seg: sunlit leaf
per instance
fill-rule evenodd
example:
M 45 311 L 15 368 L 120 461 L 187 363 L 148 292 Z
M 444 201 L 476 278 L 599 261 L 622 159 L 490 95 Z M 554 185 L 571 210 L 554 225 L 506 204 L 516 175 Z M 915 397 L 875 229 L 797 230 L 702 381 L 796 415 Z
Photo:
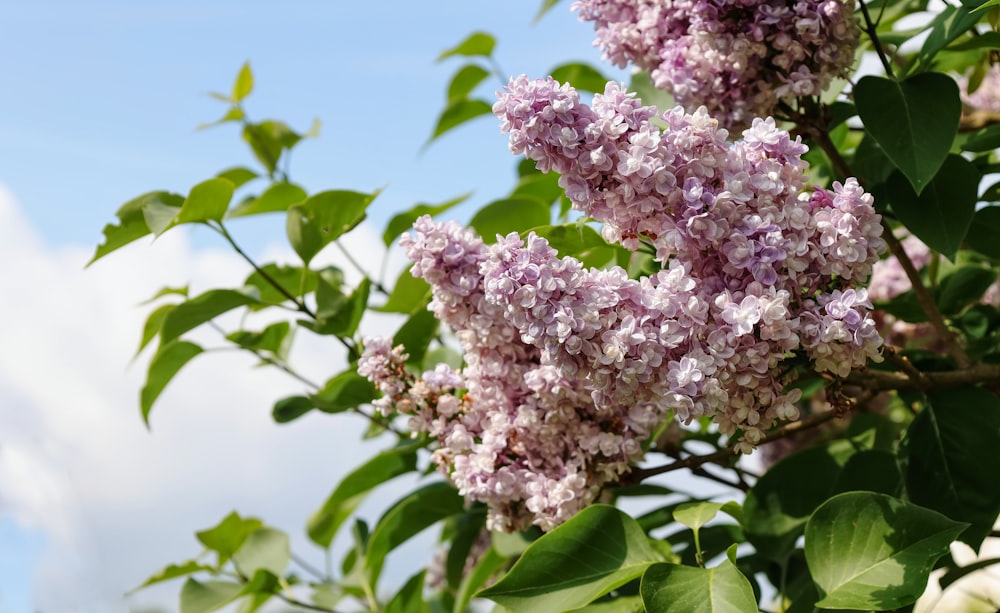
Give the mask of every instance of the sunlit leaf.
M 283 575 L 291 557 L 289 537 L 283 532 L 272 528 L 262 527 L 251 532 L 239 548 L 232 555 L 233 562 L 243 575 L 252 577 L 259 570 L 265 570 L 279 577 Z
M 155 205 L 179 208 L 183 202 L 183 197 L 176 194 L 160 191 L 148 193 L 131 200 L 120 207 L 116 213 L 119 222 L 115 225 L 111 224 L 106 225 L 103 231 L 104 241 L 97 247 L 93 256 L 87 265 L 89 266 L 102 257 L 152 232 L 146 222 L 144 211 L 148 206 Z
M 479 99 L 472 99 L 462 98 L 449 103 L 439 117 L 433 132 L 427 143 L 430 143 L 445 133 L 471 120 L 481 116 L 492 114 L 492 106 L 489 102 Z
M 475 230 L 483 239 L 487 243 L 494 243 L 498 234 L 504 236 L 511 232 L 522 232 L 540 226 L 547 226 L 551 220 L 551 213 L 548 205 L 535 198 L 522 196 L 517 196 L 491 202 L 478 211 L 469 222 L 469 226 Z
M 484 32 L 478 31 L 472 33 L 457 45 L 442 52 L 438 57 L 438 61 L 454 56 L 479 56 L 488 57 L 492 55 L 496 42 L 493 36 Z
M 296 184 L 285 182 L 278 182 L 269 186 L 259 197 L 245 201 L 228 212 L 227 217 L 232 218 L 274 212 L 284 212 L 292 205 L 304 201 L 307 197 L 307 192 Z
M 832 498 L 819 507 L 807 523 L 805 534 L 805 555 L 821 599 L 816 605 L 823 608 L 892 610 L 914 602 L 925 591 L 929 574 L 936 560 L 948 552 L 948 545 L 967 525 L 955 522 L 936 512 L 886 495 L 869 492 L 848 492 Z
M 175 306 L 164 318 L 160 332 L 161 342 L 166 343 L 180 336 L 186 332 L 220 315 L 238 307 L 259 303 L 258 293 L 255 288 L 244 288 L 239 290 L 225 289 L 210 290 Z
M 489 71 L 476 64 L 468 64 L 457 71 L 453 77 L 448 87 L 447 93 L 449 103 L 466 98 L 471 91 L 490 75 Z
M 202 583 L 189 578 L 181 589 L 180 600 L 180 613 L 209 613 L 217 610 L 228 604 L 241 595 L 243 587 L 240 583 L 217 581 L 210 581 Z
M 552 78 L 561 83 L 570 83 L 575 89 L 597 93 L 603 93 L 610 80 L 593 66 L 587 64 L 575 62 L 561 65 L 551 70 L 550 74 Z
M 357 226 L 365 217 L 367 208 L 379 193 L 368 194 L 343 190 L 333 190 L 319 193 L 296 205 L 289 207 L 287 217 L 287 235 L 292 246 L 306 265 L 327 245 Z
M 218 563 L 220 567 L 242 546 L 252 532 L 263 527 L 262 522 L 255 518 L 243 518 L 234 511 L 228 515 L 218 524 L 212 528 L 197 532 L 195 536 L 204 546 L 218 554 Z
M 649 566 L 664 559 L 650 545 L 638 523 L 622 511 L 606 505 L 591 505 L 572 518 L 532 543 L 509 572 L 494 585 L 480 592 L 477 596 L 490 599 L 512 611 L 530 611 L 534 613 L 559 613 L 584 606 L 613 589 L 641 576 Z
M 245 62 L 241 68 L 233 85 L 231 97 L 234 101 L 238 102 L 244 99 L 252 92 L 254 84 L 254 79 L 249 62 Z
M 661 563 L 650 566 L 642 578 L 640 590 L 646 610 L 661 613 L 758 613 L 757 603 L 750 582 L 730 560 L 726 559 L 719 565 L 710 569 Z

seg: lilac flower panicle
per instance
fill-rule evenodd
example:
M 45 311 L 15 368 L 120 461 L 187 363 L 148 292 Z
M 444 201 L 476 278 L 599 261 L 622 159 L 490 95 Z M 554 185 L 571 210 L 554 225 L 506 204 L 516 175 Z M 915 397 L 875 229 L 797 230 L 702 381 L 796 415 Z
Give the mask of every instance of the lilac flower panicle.
M 754 0 L 577 0 L 571 7 L 579 11 L 580 19 L 594 22 L 597 36 L 595 45 L 602 49 L 605 58 L 621 68 L 630 63 L 650 72 L 655 86 L 670 91 L 676 101 L 691 112 L 703 105 L 728 128 L 747 127 L 753 118 L 771 115 L 780 100 L 821 94 L 835 78 L 847 78 L 861 34 L 853 15 L 854 7 L 851 0 L 798 0 L 794 3 Z
M 555 170 L 574 207 L 603 224 L 603 236 L 630 249 L 651 244 L 662 270 L 635 280 L 622 268 L 588 269 L 535 234 L 499 236 L 489 247 L 469 229 L 421 217 L 403 243 L 415 277 L 426 279 L 434 291 L 430 308 L 455 334 L 464 351 L 465 365 L 459 372 L 444 365 L 418 375 L 407 371 L 403 351 L 386 340 L 368 339 L 358 369 L 380 389 L 379 410 L 409 415 L 411 428 L 438 440 L 432 458 L 465 497 L 487 504 L 491 529 L 517 530 L 533 523 L 550 530 L 592 502 L 605 485 L 619 481 L 643 455 L 643 444 L 671 415 L 684 422 L 708 416 L 747 453 L 776 422 L 797 418 L 799 390 L 785 390 L 786 359 L 800 355 L 810 360 L 814 369 L 842 376 L 878 357 L 881 343 L 863 284 L 885 247 L 870 198 L 852 178 L 827 190 L 805 188 L 805 146 L 767 119 L 757 119 L 735 143 L 704 108 L 689 114 L 679 107 L 661 114 L 613 83 L 588 106 L 572 88 L 551 80 L 530 81 L 524 76 L 513 79 L 494 107 L 515 153 L 524 153 L 544 171 Z

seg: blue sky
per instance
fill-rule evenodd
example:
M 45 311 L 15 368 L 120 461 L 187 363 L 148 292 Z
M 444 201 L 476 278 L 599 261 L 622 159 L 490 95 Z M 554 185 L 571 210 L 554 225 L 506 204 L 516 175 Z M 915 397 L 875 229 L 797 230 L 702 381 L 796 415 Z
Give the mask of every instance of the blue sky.
M 499 41 L 495 57 L 506 73 L 540 76 L 569 59 L 600 63 L 590 26 L 577 21 L 566 0 L 535 26 L 531 25 L 540 0 L 350 3 L 334 0 L 279 3 L 248 0 L 184 2 L 39 0 L 0 3 L 0 261 L 0 330 L 0 613 L 101 613 L 127 610 L 122 594 L 158 568 L 198 553 L 192 534 L 236 508 L 291 532 L 296 548 L 306 547 L 300 528 L 340 477 L 380 445 L 358 446 L 361 423 L 310 415 L 287 427 L 274 426 L 269 417 L 272 400 L 301 390 L 277 373 L 249 370 L 253 363 L 233 357 L 208 359 L 180 375 L 161 399 L 150 432 L 141 425 L 136 404 L 146 357 L 130 366 L 145 310 L 135 305 L 161 286 L 191 283 L 194 290 L 240 282 L 247 269 L 209 235 L 181 229 L 150 246 L 144 241 L 84 271 L 83 266 L 119 204 L 149 189 L 182 192 L 228 166 L 254 163 L 233 125 L 200 132 L 194 128 L 226 110 L 206 93 L 227 90 L 243 61 L 251 61 L 257 86 L 246 107 L 253 118 L 279 118 L 304 131 L 316 117 L 323 123 L 321 137 L 297 147 L 291 177 L 309 190 L 386 188 L 370 211 L 372 221 L 347 246 L 376 263 L 379 228 L 393 213 L 419 202 L 438 202 L 472 190 L 471 204 L 455 213 L 460 218 L 511 188 L 515 162 L 491 117 L 460 128 L 421 151 L 445 102 L 445 87 L 462 60 L 435 63 L 437 55 L 475 30 L 490 31 Z M 262 258 L 289 258 L 280 218 L 233 223 L 234 234 Z M 335 373 L 341 357 L 318 339 L 303 336 L 294 356 L 315 379 Z M 138 595 L 129 605 L 174 605 L 178 585 Z M 373 518 L 393 499 L 390 491 L 360 510 Z M 496 79 L 481 88 L 486 98 L 502 83 Z

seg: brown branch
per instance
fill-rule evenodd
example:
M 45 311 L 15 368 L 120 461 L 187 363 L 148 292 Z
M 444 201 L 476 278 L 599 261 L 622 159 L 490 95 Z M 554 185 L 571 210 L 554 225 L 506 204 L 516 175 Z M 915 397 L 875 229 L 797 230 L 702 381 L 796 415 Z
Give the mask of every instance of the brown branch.
M 666 465 L 650 468 L 633 470 L 628 481 L 638 483 L 646 478 L 682 469 L 696 469 L 707 463 L 717 463 L 721 461 L 731 459 L 738 455 L 735 444 L 708 454 L 691 456 L 684 459 Z M 840 411 L 829 411 L 811 415 L 807 418 L 786 424 L 768 433 L 757 445 L 760 446 L 787 437 L 794 433 L 818 426 L 842 415 Z
M 885 226 L 883 236 L 892 254 L 899 262 L 910 282 L 918 303 L 925 312 L 938 337 L 943 343 L 960 368 L 964 369 L 969 367 L 971 363 L 967 355 L 946 323 L 937 307 L 933 297 L 922 281 L 918 272 L 899 241 L 888 226 Z
M 995 124 L 1000 123 L 1000 113 L 978 109 L 964 112 L 961 117 L 958 130 L 960 132 L 968 132 L 973 131 Z
M 873 391 L 886 391 L 891 390 L 914 389 L 925 391 L 936 389 L 942 389 L 981 383 L 994 383 L 1000 380 L 1000 365 L 992 364 L 978 364 L 960 370 L 941 372 L 923 372 L 918 380 L 904 373 L 871 370 L 861 373 L 855 373 L 848 378 L 848 382 L 859 385 Z

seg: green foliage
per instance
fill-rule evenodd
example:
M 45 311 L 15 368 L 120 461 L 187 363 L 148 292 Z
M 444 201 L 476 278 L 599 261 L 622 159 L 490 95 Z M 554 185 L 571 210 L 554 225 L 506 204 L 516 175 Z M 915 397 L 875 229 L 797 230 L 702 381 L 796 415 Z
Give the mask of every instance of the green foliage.
M 822 600 L 815 604 L 821 608 L 874 609 L 881 610 L 894 609 L 913 603 L 925 588 L 929 574 L 936 560 L 948 552 L 948 544 L 966 527 L 933 511 L 881 494 L 866 492 L 849 492 L 833 497 L 816 510 L 807 524 L 805 555 Z
M 653 548 L 638 523 L 622 511 L 610 506 L 592 505 L 530 545 L 511 570 L 496 584 L 478 593 L 513 611 L 531 611 L 541 613 L 558 613 L 582 607 L 609 591 L 641 576 L 653 564 L 663 560 Z
M 271 601 L 322 611 L 362 609 L 390 613 L 464 613 L 478 597 L 494 601 L 496 612 L 757 612 L 814 613 L 821 610 L 907 610 L 924 590 L 932 567 L 944 569 L 943 587 L 991 561 L 959 567 L 945 553 L 956 538 L 979 549 L 1000 515 L 997 372 L 1000 361 L 1000 308 L 983 302 L 1000 271 L 1000 205 L 1000 183 L 980 192 L 981 178 L 1000 172 L 1000 128 L 964 117 L 957 84 L 949 73 L 967 71 L 970 89 L 979 85 L 1000 45 L 995 11 L 978 10 L 972 1 L 943 8 L 921 25 L 902 31 L 897 22 L 927 5 L 890 0 L 866 6 L 878 14 L 867 45 L 886 54 L 891 74 L 858 78 L 851 89 L 787 102 L 776 118 L 811 147 L 809 181 L 820 185 L 855 175 L 872 195 L 885 223 L 922 240 L 932 251 L 925 268 L 907 280 L 918 287 L 875 306 L 921 331 L 876 362 L 843 378 L 815 372 L 802 356 L 785 356 L 789 369 L 774 376 L 803 393 L 801 421 L 767 434 L 797 450 L 753 475 L 706 416 L 683 427 L 665 423 L 643 443 L 644 463 L 594 496 L 596 502 L 544 534 L 536 527 L 517 533 L 490 532 L 483 503 L 464 500 L 450 483 L 395 480 L 433 472 L 428 455 L 454 452 L 424 432 L 410 433 L 411 419 L 442 419 L 433 410 L 387 390 L 389 409 L 371 406 L 384 392 L 357 370 L 369 330 L 376 326 L 408 355 L 398 374 L 413 383 L 443 362 L 454 369 L 493 367 L 487 359 L 463 356 L 455 337 L 431 312 L 432 287 L 405 269 L 393 279 L 374 279 L 348 256 L 350 283 L 341 268 L 313 264 L 324 249 L 359 228 L 379 191 L 333 189 L 311 193 L 290 178 L 289 154 L 303 139 L 318 135 L 318 122 L 305 134 L 278 119 L 251 120 L 246 104 L 256 85 L 248 62 L 239 70 L 228 94 L 212 94 L 227 106 L 218 123 L 235 124 L 257 165 L 208 173 L 184 195 L 163 191 L 145 193 L 120 207 L 88 265 L 147 235 L 157 236 L 188 223 L 210 228 L 248 264 L 242 283 L 190 293 L 187 287 L 160 290 L 142 328 L 138 352 L 155 345 L 139 400 L 144 421 L 169 382 L 195 357 L 206 351 L 238 350 L 291 375 L 299 388 L 269 405 L 274 420 L 362 418 L 385 450 L 361 463 L 338 454 L 347 474 L 310 518 L 305 530 L 311 542 L 329 553 L 335 540 L 353 540 L 341 564 L 299 576 L 286 532 L 234 512 L 196 537 L 206 551 L 200 556 L 163 567 L 139 587 L 181 578 L 180 611 L 202 613 L 230 607 L 248 613 Z M 509 194 L 489 194 L 467 223 L 490 244 L 512 232 L 542 236 L 561 256 L 577 258 L 584 267 L 620 266 L 634 278 L 661 270 L 646 242 L 636 253 L 606 242 L 596 221 L 575 214 L 555 172 L 541 173 L 528 158 L 519 161 Z M 493 35 L 475 31 L 437 59 L 462 58 L 447 84 L 443 109 L 434 122 L 428 143 L 491 111 L 492 99 L 478 97 L 491 77 L 501 77 Z M 241 247 L 227 225 L 232 219 L 284 212 L 285 236 L 300 264 L 257 262 Z M 439 526 L 443 582 L 431 582 L 434 572 L 409 570 L 402 587 L 394 576 L 380 585 L 387 558 L 418 534 Z M 300 326 L 329 344 L 336 370 L 313 382 L 295 369 L 293 343 Z M 380 238 L 388 249 L 422 215 L 443 216 L 470 199 L 467 195 L 391 213 Z M 553 78 L 589 92 L 602 92 L 608 80 L 596 66 L 569 60 L 550 71 Z M 685 479 L 708 479 L 727 488 L 728 496 L 705 501 L 683 482 L 650 483 L 650 476 L 690 468 Z M 371 525 L 358 511 L 373 491 L 394 480 L 396 502 Z M 640 70 L 630 84 L 646 103 L 668 108 L 673 99 Z M 641 496 L 646 510 L 634 516 L 612 505 Z M 522 443 L 511 433 L 501 454 L 515 454 Z M 470 403 L 492 390 L 459 390 Z M 809 299 L 816 288 L 805 287 L 793 301 Z M 559 1 L 543 0 L 538 18 Z M 602 435 L 618 427 L 611 419 L 601 425 Z M 470 437 L 485 436 L 470 422 Z M 794 441 L 795 431 L 815 438 Z M 429 406 L 437 399 L 422 387 Z M 704 317 L 720 317 L 712 305 Z

